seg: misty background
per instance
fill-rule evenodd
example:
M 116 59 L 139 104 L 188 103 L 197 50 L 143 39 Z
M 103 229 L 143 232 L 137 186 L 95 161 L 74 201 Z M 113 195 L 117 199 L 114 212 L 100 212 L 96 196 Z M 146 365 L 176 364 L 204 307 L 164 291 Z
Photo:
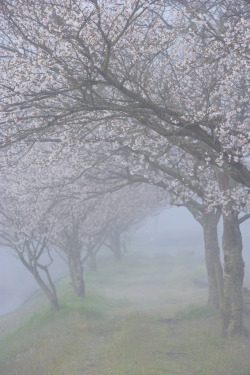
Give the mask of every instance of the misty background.
M 195 253 L 204 256 L 204 251 L 203 232 L 199 223 L 195 221 L 186 208 L 178 207 L 164 209 L 158 213 L 145 218 L 137 229 L 128 240 L 127 244 L 128 252 L 130 252 L 130 247 L 133 242 L 150 244 L 150 252 L 153 256 L 158 253 L 168 253 L 172 255 L 180 255 L 184 252 Z M 39 288 L 32 276 L 22 264 L 16 256 L 12 255 L 10 250 L 1 247 L 0 254 L 0 317 L 16 309 L 29 299 L 32 294 L 39 290 Z M 248 220 L 241 224 L 242 237 L 243 241 L 243 256 L 245 263 L 245 276 L 244 285 L 250 287 L 250 224 Z M 59 280 L 67 275 L 67 266 L 59 255 L 55 255 L 55 260 L 51 266 L 51 274 L 54 280 Z M 218 226 L 220 245 L 222 236 L 222 220 Z M 221 252 L 221 258 L 223 263 L 223 256 Z

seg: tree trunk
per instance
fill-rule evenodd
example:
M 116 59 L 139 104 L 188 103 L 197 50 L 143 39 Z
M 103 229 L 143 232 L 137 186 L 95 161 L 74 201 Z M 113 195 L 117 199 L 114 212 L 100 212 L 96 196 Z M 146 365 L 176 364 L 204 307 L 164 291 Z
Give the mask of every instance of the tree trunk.
M 47 267 L 32 263 L 30 264 L 25 258 L 22 252 L 18 252 L 18 254 L 19 258 L 25 267 L 29 270 L 40 287 L 48 299 L 50 303 L 52 310 L 57 311 L 58 311 L 60 307 L 59 306 L 57 294 L 56 289 L 53 282 L 51 278 Z M 43 279 L 39 273 L 38 268 L 40 268 L 45 274 L 47 278 L 49 286 L 45 283 Z
M 78 297 L 84 298 L 85 296 L 85 285 L 83 277 L 83 267 L 81 263 L 81 259 L 77 257 L 71 257 L 68 261 L 70 276 L 73 288 Z
M 202 225 L 203 229 L 205 250 L 205 256 L 207 272 L 208 284 L 208 306 L 211 306 L 217 309 L 222 308 L 223 298 L 223 270 L 220 259 L 220 248 L 219 246 L 217 228 L 218 220 L 215 213 L 210 212 L 203 215 Z
M 49 288 L 42 279 L 37 270 L 35 270 L 32 272 L 35 279 L 42 290 L 44 292 L 50 303 L 52 310 L 57 311 L 58 311 L 60 307 L 59 306 L 57 294 L 55 289 L 54 286 L 52 290 L 49 289 Z
M 223 319 L 223 336 L 239 336 L 247 333 L 243 326 L 243 318 L 242 314 L 243 310 L 243 292 L 242 292 L 244 273 L 244 264 L 242 256 L 242 239 L 239 226 L 238 215 L 236 212 L 231 211 L 228 215 L 223 214 L 223 222 L 224 226 L 223 239 L 224 263 L 224 293 L 222 317 Z

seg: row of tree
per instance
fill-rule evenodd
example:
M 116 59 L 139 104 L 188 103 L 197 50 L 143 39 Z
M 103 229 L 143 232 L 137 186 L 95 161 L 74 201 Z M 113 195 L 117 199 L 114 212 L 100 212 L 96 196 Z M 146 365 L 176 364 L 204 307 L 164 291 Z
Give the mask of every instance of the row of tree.
M 53 241 L 47 240 L 49 231 L 60 232 L 64 216 L 74 222 L 54 242 L 67 252 L 74 247 L 89 247 L 88 243 L 95 243 L 92 252 L 98 247 L 102 237 L 112 232 L 113 222 L 117 222 L 116 211 L 127 194 L 132 197 L 124 200 L 127 209 L 131 198 L 132 214 L 136 221 L 159 204 L 158 193 L 150 193 L 144 213 L 134 202 L 140 200 L 126 185 L 155 186 L 168 196 L 167 203 L 186 206 L 203 227 L 209 287 L 209 303 L 221 308 L 224 335 L 239 335 L 245 332 L 242 320 L 242 291 L 244 272 L 240 223 L 249 217 L 249 192 L 250 184 L 247 79 L 248 47 L 246 42 L 249 10 L 247 1 L 181 0 L 125 0 L 121 1 L 77 0 L 50 0 L 45 3 L 41 0 L 2 0 L 0 7 L 0 38 L 2 83 L 0 87 L 1 97 L 1 120 L 2 174 L 1 181 L 3 185 L 2 214 L 5 219 L 16 209 L 23 218 L 16 224 L 14 244 L 24 244 L 23 233 L 30 231 L 28 238 L 36 238 L 33 246 L 37 255 Z M 224 271 L 220 263 L 217 227 L 219 217 L 223 215 L 224 231 L 223 237 Z M 72 228 L 88 228 L 83 241 L 76 232 L 70 232 Z M 46 241 L 33 236 L 38 227 L 46 233 Z M 110 199 L 118 200 L 109 214 Z M 129 217 L 124 206 L 121 217 Z M 95 219 L 88 219 L 96 211 Z
M 127 233 L 148 214 L 158 209 L 165 203 L 166 197 L 165 193 L 154 188 L 145 189 L 143 186 L 125 187 L 112 193 L 104 193 L 100 196 L 90 198 L 82 180 L 74 185 L 59 187 L 53 184 L 47 188 L 43 186 L 41 191 L 39 179 L 37 186 L 31 184 L 31 170 L 28 175 L 25 167 L 25 176 L 15 170 L 8 168 L 6 175 L 2 174 L 1 185 L 0 220 L 0 243 L 4 248 L 8 248 L 13 255 L 17 256 L 22 263 L 32 275 L 50 302 L 52 309 L 59 310 L 59 305 L 56 288 L 51 275 L 51 265 L 56 262 L 58 253 L 65 261 L 68 267 L 71 284 L 78 297 L 85 297 L 84 264 L 88 262 L 88 266 L 93 270 L 96 270 L 96 257 L 100 249 L 107 248 L 111 250 L 116 260 L 121 260 L 124 243 L 122 236 Z M 49 169 L 43 175 L 43 183 L 49 175 Z M 88 185 L 87 189 L 91 189 L 91 181 L 84 179 Z M 37 180 L 42 175 L 39 170 Z

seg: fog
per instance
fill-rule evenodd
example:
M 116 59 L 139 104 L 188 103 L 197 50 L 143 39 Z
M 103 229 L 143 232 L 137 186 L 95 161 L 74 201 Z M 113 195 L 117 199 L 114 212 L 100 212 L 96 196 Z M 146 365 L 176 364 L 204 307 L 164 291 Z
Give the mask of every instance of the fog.
M 193 218 L 190 212 L 184 207 L 166 209 L 157 215 L 152 216 L 145 219 L 135 234 L 135 238 L 142 240 L 146 238 L 152 243 L 152 252 L 165 251 L 171 253 L 176 251 L 181 253 L 186 251 L 204 255 L 204 251 L 203 232 L 200 224 L 195 220 Z M 243 244 L 243 256 L 245 264 L 245 285 L 250 286 L 250 220 L 247 220 L 240 225 Z M 221 251 L 221 260 L 223 264 L 222 240 L 223 228 L 222 218 L 218 225 L 218 233 Z
M 127 244 L 128 252 L 132 243 L 150 243 L 150 251 L 152 254 L 163 253 L 169 253 L 169 254 L 186 252 L 204 255 L 203 234 L 200 224 L 194 220 L 191 214 L 184 208 L 168 208 L 145 219 L 132 235 Z M 0 317 L 16 309 L 21 305 L 35 292 L 39 289 L 33 277 L 15 256 L 11 255 L 7 249 L 1 248 L 0 257 Z M 243 256 L 245 263 L 245 285 L 250 287 L 250 232 L 249 221 L 245 221 L 241 226 L 243 242 Z M 58 255 L 55 255 L 55 260 L 51 267 L 51 273 L 54 280 L 58 280 L 67 274 L 67 269 L 66 265 Z M 219 226 L 219 237 L 221 243 L 222 229 L 222 224 L 220 221 Z
M 1 248 L 0 259 L 0 317 L 16 309 L 21 305 L 36 291 L 40 290 L 32 275 L 24 266 L 17 257 L 11 254 L 7 249 Z M 54 280 L 57 280 L 63 277 L 67 274 L 67 269 L 66 265 L 60 257 L 56 254 L 54 254 L 55 260 L 51 267 L 52 275 Z

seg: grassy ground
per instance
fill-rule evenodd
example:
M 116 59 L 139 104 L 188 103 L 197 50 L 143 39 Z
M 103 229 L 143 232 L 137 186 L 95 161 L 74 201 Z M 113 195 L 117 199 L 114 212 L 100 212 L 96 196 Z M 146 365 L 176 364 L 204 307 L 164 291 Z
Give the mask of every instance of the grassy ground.
M 205 275 L 204 261 L 197 256 L 191 254 L 174 256 L 158 254 L 145 256 L 140 252 L 130 252 L 120 264 L 113 261 L 103 261 L 97 273 L 86 272 L 87 296 L 83 301 L 73 295 L 68 279 L 57 284 L 62 308 L 59 312 L 53 314 L 44 298 L 39 293 L 20 309 L 0 320 L 0 375 L 250 375 L 250 340 L 245 338 L 226 340 L 220 337 L 220 319 L 217 313 L 206 308 L 207 289 L 194 284 L 193 278 L 203 279 Z M 245 324 L 250 329 L 250 319 L 248 314 L 245 318 Z

